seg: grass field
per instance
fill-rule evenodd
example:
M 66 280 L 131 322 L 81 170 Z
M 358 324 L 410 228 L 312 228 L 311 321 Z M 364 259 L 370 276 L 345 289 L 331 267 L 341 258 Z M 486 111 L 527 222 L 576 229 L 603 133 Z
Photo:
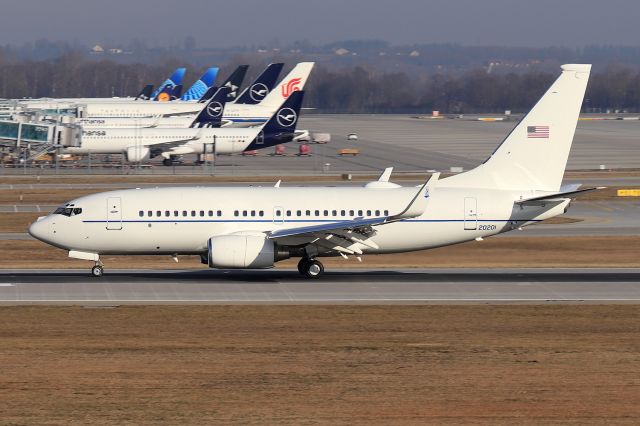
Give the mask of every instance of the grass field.
M 0 310 L 0 402 L 0 416 L 2 424 L 350 424 L 485 424 L 489 425 L 594 424 L 639 424 L 640 416 L 640 307 L 633 305 L 585 306 L 284 306 L 128 307 L 89 309 L 78 307 L 5 307 Z

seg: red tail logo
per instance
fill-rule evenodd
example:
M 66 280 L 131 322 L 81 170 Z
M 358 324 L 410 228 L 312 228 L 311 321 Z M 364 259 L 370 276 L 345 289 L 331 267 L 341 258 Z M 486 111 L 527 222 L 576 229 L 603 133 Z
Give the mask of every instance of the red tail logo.
M 286 83 L 287 84 L 282 85 L 282 94 L 283 98 L 287 98 L 295 91 L 299 91 L 300 89 L 299 85 L 301 81 L 301 78 L 294 78 L 290 80 Z

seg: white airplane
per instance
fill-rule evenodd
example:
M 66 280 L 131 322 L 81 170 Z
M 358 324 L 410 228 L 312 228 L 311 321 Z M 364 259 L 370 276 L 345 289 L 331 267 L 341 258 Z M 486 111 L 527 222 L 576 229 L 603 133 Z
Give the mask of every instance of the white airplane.
M 199 114 L 193 127 L 185 128 L 128 128 L 97 130 L 93 129 L 83 130 L 79 146 L 64 147 L 63 152 L 77 154 L 124 154 L 128 162 L 139 162 L 160 155 L 169 162 L 175 155 L 211 153 L 218 154 L 228 154 L 264 148 L 292 141 L 297 135 L 295 128 L 297 123 L 304 93 L 303 91 L 297 91 L 287 98 L 274 113 L 267 122 L 260 126 L 249 128 L 226 128 L 206 127 L 207 123 L 220 119 L 224 106 L 225 100 L 215 101 L 218 96 L 226 97 L 229 91 L 228 87 L 222 87 L 216 94 L 204 110 Z
M 96 262 L 91 272 L 95 277 L 104 274 L 100 255 L 200 255 L 203 262 L 213 268 L 271 268 L 278 260 L 299 256 L 298 270 L 311 279 L 320 276 L 324 270 L 319 258 L 326 256 L 359 257 L 365 254 L 410 252 L 481 239 L 563 214 L 574 196 L 589 189 L 561 185 L 591 67 L 583 64 L 562 65 L 562 73 L 540 100 L 484 163 L 468 172 L 441 179 L 437 173 L 420 187 L 402 187 L 388 181 L 391 170 L 387 169 L 378 181 L 359 187 L 280 187 L 279 183 L 272 187 L 191 187 L 120 190 L 81 197 L 62 205 L 50 215 L 39 219 L 30 226 L 29 233 L 41 241 L 68 251 L 70 257 Z

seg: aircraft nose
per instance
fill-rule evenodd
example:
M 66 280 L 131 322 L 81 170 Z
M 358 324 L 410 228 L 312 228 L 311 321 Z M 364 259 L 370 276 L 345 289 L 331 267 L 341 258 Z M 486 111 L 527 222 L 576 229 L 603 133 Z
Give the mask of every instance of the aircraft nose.
M 35 222 L 30 225 L 28 229 L 28 233 L 35 238 L 39 240 L 44 241 L 48 234 L 48 224 L 45 216 L 38 218 Z

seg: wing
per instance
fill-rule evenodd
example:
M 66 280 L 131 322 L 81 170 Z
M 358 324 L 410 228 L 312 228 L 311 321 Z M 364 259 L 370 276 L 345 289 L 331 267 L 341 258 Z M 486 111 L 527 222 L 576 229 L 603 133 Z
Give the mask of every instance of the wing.
M 393 215 L 371 218 L 356 217 L 352 220 L 331 222 L 315 225 L 271 231 L 267 234 L 267 238 L 278 241 L 287 239 L 297 245 L 314 244 L 324 249 L 336 251 L 344 256 L 348 254 L 362 254 L 362 246 L 378 250 L 379 246 L 375 242 L 376 227 L 402 220 L 422 214 L 422 211 L 414 211 L 412 207 L 429 182 L 433 185 L 437 180 L 440 174 L 434 174 L 431 181 L 425 182 L 406 206 L 400 212 Z

